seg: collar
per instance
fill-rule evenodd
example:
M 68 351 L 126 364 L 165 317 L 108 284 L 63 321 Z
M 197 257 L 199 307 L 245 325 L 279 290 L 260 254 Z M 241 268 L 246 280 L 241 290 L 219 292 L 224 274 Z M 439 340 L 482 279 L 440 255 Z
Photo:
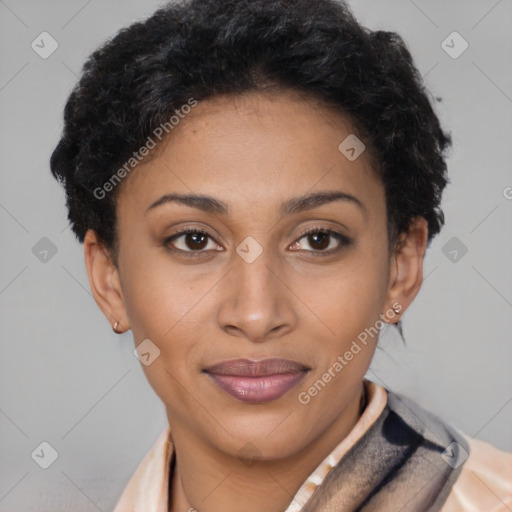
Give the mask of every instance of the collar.
M 168 512 L 170 471 L 174 453 L 170 426 L 168 424 L 140 463 L 124 490 L 113 512 Z M 381 414 L 387 404 L 387 394 L 385 389 L 366 379 L 364 383 L 366 393 L 367 405 L 362 415 L 349 433 L 317 467 L 301 486 L 292 500 L 286 512 L 298 512 L 310 498 L 329 472 L 358 440 L 364 435 Z

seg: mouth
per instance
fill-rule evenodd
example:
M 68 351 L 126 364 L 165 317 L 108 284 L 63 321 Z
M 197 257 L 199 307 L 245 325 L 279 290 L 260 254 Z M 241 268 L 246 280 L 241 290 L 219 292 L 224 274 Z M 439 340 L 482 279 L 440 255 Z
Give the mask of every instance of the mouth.
M 254 361 L 246 359 L 238 359 L 220 362 L 202 371 L 207 374 L 219 388 L 235 398 L 246 403 L 264 403 L 276 400 L 298 384 L 308 372 L 310 368 L 292 360 L 276 358 L 271 358 L 258 361 Z

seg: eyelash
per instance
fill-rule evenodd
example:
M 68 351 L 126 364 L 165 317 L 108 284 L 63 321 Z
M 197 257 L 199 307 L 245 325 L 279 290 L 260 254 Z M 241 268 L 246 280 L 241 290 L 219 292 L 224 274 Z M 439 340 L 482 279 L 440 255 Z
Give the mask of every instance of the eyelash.
M 292 245 L 299 241 L 306 236 L 313 235 L 319 233 L 328 235 L 342 243 L 336 249 L 332 249 L 328 251 L 317 250 L 305 251 L 321 257 L 329 256 L 341 251 L 352 243 L 351 239 L 344 235 L 335 231 L 326 228 L 318 227 L 313 227 L 313 228 L 303 231 Z M 173 252 L 178 252 L 182 253 L 188 257 L 202 257 L 207 251 L 202 250 L 196 251 L 186 251 L 179 249 L 169 247 L 169 244 L 176 239 L 188 234 L 202 234 L 215 241 L 206 230 L 199 228 L 187 228 L 167 238 L 163 241 L 163 245 L 169 250 Z

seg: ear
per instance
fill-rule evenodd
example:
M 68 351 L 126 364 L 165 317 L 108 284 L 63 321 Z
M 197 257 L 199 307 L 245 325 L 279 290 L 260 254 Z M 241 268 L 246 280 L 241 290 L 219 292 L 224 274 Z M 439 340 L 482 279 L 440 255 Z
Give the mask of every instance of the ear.
M 416 217 L 412 223 L 407 233 L 402 235 L 400 246 L 393 253 L 391 258 L 390 275 L 387 302 L 389 306 L 388 312 L 394 310 L 394 315 L 390 318 L 389 323 L 397 323 L 400 319 L 400 313 L 403 313 L 413 301 L 420 289 L 423 281 L 423 263 L 428 237 L 428 224 L 425 218 L 421 217 Z
M 91 290 L 96 302 L 116 332 L 120 333 L 126 331 L 130 328 L 125 306 L 118 270 L 112 259 L 110 252 L 102 244 L 94 230 L 89 229 L 86 234 L 84 240 L 84 252 L 87 271 Z

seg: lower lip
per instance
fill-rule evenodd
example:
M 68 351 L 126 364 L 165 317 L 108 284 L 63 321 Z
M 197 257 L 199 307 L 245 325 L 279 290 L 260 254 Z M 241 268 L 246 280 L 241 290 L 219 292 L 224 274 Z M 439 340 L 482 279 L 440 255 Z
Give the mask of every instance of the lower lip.
M 232 396 L 244 402 L 253 403 L 263 403 L 272 401 L 279 398 L 299 383 L 305 375 L 306 371 L 293 373 L 279 374 L 256 377 L 213 374 L 208 374 L 220 388 Z

